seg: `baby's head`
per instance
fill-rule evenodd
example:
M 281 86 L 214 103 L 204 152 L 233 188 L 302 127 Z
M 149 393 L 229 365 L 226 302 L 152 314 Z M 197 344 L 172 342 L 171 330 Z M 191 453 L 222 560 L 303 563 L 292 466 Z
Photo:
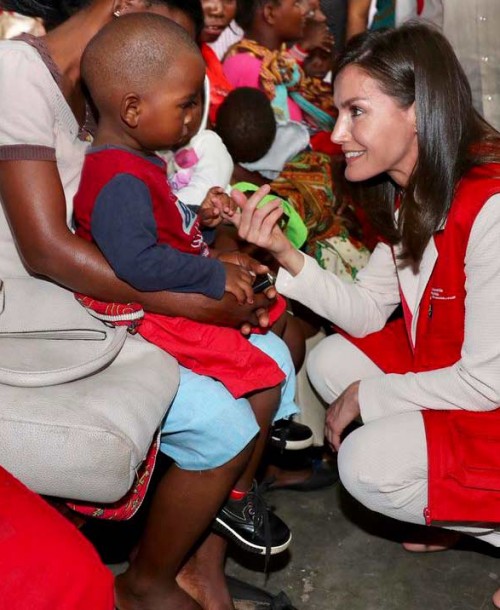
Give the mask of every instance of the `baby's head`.
M 268 152 L 274 140 L 276 133 L 276 120 L 270 102 L 264 93 L 254 88 L 242 87 L 231 91 L 219 108 L 216 120 L 216 131 L 222 139 L 235 163 L 249 163 L 259 160 Z
M 88 45 L 83 55 L 81 69 L 82 75 L 99 115 L 98 143 L 121 144 L 144 151 L 151 151 L 171 148 L 186 137 L 191 121 L 196 120 L 201 112 L 202 96 L 205 68 L 204 62 L 197 46 L 185 30 L 167 18 L 152 13 L 133 13 L 117 18 L 101 29 Z

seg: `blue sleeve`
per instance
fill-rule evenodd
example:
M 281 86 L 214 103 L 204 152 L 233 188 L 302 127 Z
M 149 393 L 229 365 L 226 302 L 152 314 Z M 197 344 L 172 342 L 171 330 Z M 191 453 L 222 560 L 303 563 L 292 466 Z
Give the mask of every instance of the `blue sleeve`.
M 215 241 L 216 233 L 216 228 L 210 228 L 201 226 L 202 235 L 204 240 L 207 245 L 211 245 Z M 188 204 L 184 204 L 188 208 L 197 215 L 201 206 L 199 205 Z
M 219 260 L 181 252 L 167 245 L 157 243 L 157 229 L 149 190 L 145 183 L 133 176 L 119 173 L 101 191 L 95 203 L 91 219 L 91 230 L 93 238 L 115 272 L 117 276 L 140 291 L 155 291 L 168 290 L 177 292 L 200 293 L 213 298 L 221 298 L 224 292 L 225 282 L 225 269 Z

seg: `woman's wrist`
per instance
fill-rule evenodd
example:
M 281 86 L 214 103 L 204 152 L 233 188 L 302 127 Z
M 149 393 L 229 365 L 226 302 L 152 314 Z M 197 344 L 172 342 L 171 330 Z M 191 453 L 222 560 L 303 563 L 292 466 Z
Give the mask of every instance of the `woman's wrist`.
M 287 246 L 281 251 L 273 253 L 274 257 L 280 265 L 282 267 L 293 276 L 297 275 L 302 269 L 304 265 L 304 257 L 300 251 L 298 250 L 287 240 Z

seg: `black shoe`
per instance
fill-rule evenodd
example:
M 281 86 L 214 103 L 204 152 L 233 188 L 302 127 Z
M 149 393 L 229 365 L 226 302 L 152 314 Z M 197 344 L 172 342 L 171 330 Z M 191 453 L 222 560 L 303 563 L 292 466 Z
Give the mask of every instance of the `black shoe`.
M 229 499 L 216 517 L 213 526 L 213 530 L 229 538 L 243 549 L 254 553 L 268 556 L 283 552 L 290 544 L 292 536 L 288 526 L 268 508 L 262 496 L 262 492 L 254 481 L 252 489 L 240 500 Z
M 275 595 L 248 583 L 239 580 L 230 576 L 226 576 L 227 583 L 229 591 L 236 609 L 241 608 L 245 608 L 245 610 L 296 610 L 287 596 L 283 591 Z
M 271 429 L 271 444 L 283 450 L 301 450 L 310 447 L 313 443 L 313 434 L 311 430 L 308 426 L 298 423 L 290 419 L 282 419 L 275 422 Z

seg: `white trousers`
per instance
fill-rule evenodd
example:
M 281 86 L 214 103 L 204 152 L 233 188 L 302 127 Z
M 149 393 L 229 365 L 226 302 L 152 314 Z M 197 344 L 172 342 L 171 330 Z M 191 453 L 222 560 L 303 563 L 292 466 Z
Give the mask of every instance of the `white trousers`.
M 419 411 L 390 416 L 369 422 L 353 432 L 342 442 L 338 457 L 340 479 L 349 493 L 369 509 L 399 520 L 416 524 L 425 524 L 424 511 L 427 505 L 427 449 L 423 419 Z M 307 371 L 312 384 L 323 399 L 329 404 L 352 382 L 384 373 L 356 347 L 340 335 L 333 335 L 326 338 L 310 352 L 307 364 Z M 454 524 L 450 529 L 463 532 L 500 547 L 500 529 L 471 527 Z

